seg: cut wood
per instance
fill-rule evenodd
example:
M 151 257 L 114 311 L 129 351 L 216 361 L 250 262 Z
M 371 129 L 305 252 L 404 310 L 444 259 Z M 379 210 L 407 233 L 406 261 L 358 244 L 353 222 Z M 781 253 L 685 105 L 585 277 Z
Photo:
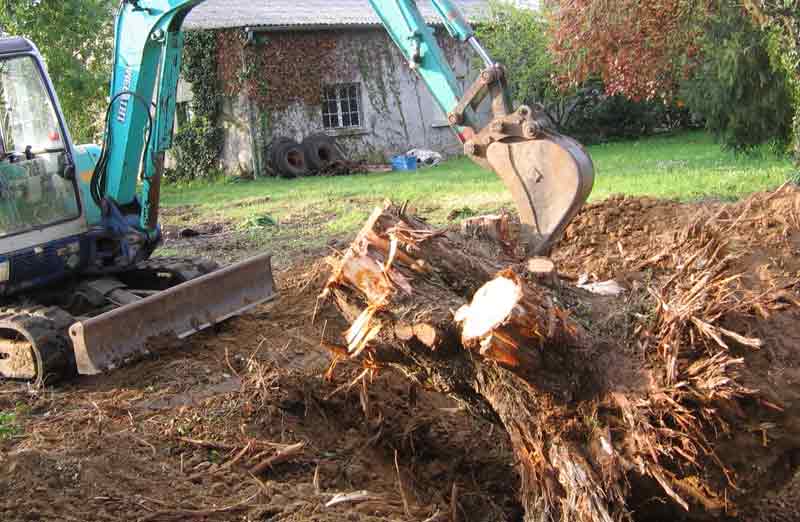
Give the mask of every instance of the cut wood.
M 250 470 L 251 474 L 258 475 L 274 467 L 275 466 L 290 460 L 301 454 L 305 446 L 305 442 L 298 442 L 279 451 L 274 455 L 262 461 Z
M 468 218 L 461 222 L 461 232 L 466 237 L 473 237 L 492 240 L 504 244 L 515 244 L 518 240 L 518 226 L 513 225 L 510 217 L 506 214 L 500 215 L 487 215 Z
M 534 378 L 542 363 L 541 352 L 547 344 L 581 347 L 586 341 L 581 328 L 567 319 L 567 315 L 554 305 L 550 297 L 539 287 L 526 284 L 523 279 L 511 270 L 506 270 L 484 285 L 475 295 L 471 303 L 460 308 L 453 319 L 461 326 L 461 343 L 463 347 L 474 351 L 484 358 L 495 362 L 526 378 Z
M 542 257 L 533 257 L 527 260 L 527 269 L 529 274 L 539 283 L 552 288 L 559 286 L 559 279 L 557 270 L 555 264 L 550 258 Z

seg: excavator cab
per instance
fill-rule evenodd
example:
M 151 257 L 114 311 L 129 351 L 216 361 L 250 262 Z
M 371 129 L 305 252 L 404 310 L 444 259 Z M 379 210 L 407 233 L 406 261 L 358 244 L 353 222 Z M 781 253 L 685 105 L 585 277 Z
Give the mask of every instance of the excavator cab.
M 30 54 L 4 58 L 0 63 L 0 237 L 8 237 L 62 222 L 76 220 L 81 216 L 71 160 L 65 147 L 57 114 L 37 63 Z

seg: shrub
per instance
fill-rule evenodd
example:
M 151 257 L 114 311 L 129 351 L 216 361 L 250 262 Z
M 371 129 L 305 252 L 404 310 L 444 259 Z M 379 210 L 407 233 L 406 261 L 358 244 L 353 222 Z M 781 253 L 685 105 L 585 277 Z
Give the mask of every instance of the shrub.
M 218 84 L 216 67 L 217 35 L 212 31 L 187 32 L 183 55 L 183 78 L 192 84 L 193 97 L 191 103 L 193 117 L 181 125 L 176 134 L 171 154 L 175 161 L 176 166 L 166 172 L 166 179 L 172 181 L 182 181 L 211 176 L 217 171 L 218 161 L 223 145 L 223 132 L 218 124 L 221 96 Z
M 606 95 L 601 82 L 590 82 L 577 91 L 575 95 L 569 99 L 563 112 L 555 121 L 560 121 L 561 131 L 587 144 L 623 139 L 633 139 L 651 134 L 660 129 L 670 129 L 687 126 L 689 122 L 688 111 L 670 105 L 658 100 L 633 101 L 620 94 Z
M 785 74 L 775 70 L 768 49 L 768 43 L 765 33 L 757 28 L 740 8 L 729 6 L 710 22 L 702 41 L 702 59 L 692 78 L 683 84 L 682 93 L 691 108 L 702 115 L 705 120 L 707 128 L 720 138 L 724 145 L 735 149 L 746 150 L 768 142 L 788 143 L 793 113 L 793 101 Z
M 219 154 L 222 146 L 223 132 L 215 123 L 202 116 L 196 116 L 181 127 L 175 137 L 172 155 L 175 161 L 175 167 L 168 170 L 165 177 L 171 181 L 184 181 L 198 178 L 207 177 L 217 170 Z

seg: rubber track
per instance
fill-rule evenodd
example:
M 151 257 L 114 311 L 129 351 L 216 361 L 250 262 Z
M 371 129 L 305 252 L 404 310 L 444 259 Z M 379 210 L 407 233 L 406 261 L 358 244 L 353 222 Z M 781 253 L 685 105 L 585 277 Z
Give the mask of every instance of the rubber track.
M 0 327 L 17 331 L 34 341 L 33 348 L 38 352 L 42 365 L 34 382 L 36 386 L 55 381 L 74 373 L 74 367 L 71 344 L 67 336 L 68 328 L 75 320 L 69 313 L 57 307 L 47 307 L 33 304 L 29 306 L 21 305 L 10 307 L 0 307 Z

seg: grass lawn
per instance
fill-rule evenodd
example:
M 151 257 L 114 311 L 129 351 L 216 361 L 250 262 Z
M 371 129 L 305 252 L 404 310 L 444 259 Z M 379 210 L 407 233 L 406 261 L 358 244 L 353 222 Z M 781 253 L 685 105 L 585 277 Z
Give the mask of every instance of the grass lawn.
M 457 158 L 436 167 L 413 172 L 385 173 L 326 178 L 309 178 L 290 180 L 270 178 L 247 182 L 199 182 L 183 185 L 169 185 L 164 188 L 162 203 L 168 209 L 163 220 L 167 225 L 191 222 L 221 222 L 238 231 L 255 247 L 271 245 L 271 249 L 321 246 L 332 236 L 342 236 L 356 231 L 373 207 L 387 197 L 399 202 L 407 200 L 433 223 L 444 223 L 451 212 L 463 210 L 463 214 L 474 214 L 514 208 L 510 196 L 494 174 L 483 170 L 465 158 Z M 596 166 L 596 179 L 592 199 L 601 199 L 616 193 L 688 200 L 707 198 L 733 199 L 752 192 L 773 188 L 781 184 L 794 169 L 790 161 L 767 153 L 748 156 L 722 150 L 707 133 L 691 132 L 673 136 L 655 137 L 633 142 L 605 144 L 588 148 Z

